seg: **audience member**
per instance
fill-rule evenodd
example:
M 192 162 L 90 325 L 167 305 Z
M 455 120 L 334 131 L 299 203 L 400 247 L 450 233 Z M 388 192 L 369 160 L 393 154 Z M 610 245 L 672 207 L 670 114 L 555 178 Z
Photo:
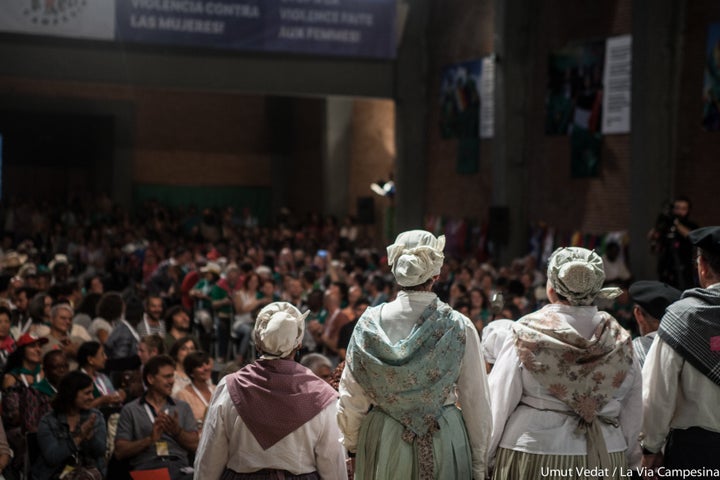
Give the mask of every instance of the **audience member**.
M 153 294 L 149 294 L 146 298 L 144 304 L 144 312 L 142 321 L 137 326 L 137 333 L 142 337 L 152 334 L 157 334 L 162 336 L 166 336 L 166 327 L 163 318 L 163 300 L 159 295 Z
M 76 359 L 77 351 L 82 341 L 80 338 L 71 336 L 70 331 L 72 323 L 73 311 L 69 303 L 59 303 L 51 308 L 50 331 L 46 337 L 48 341 L 42 348 L 42 353 L 44 354 L 51 350 L 60 349 L 65 353 L 70 365 L 70 370 L 76 370 L 78 365 Z
M 125 303 L 119 294 L 113 292 L 109 292 L 104 295 L 106 299 L 112 298 L 116 308 L 119 303 L 122 306 L 121 311 L 121 315 L 113 320 L 112 330 L 103 344 L 108 358 L 116 360 L 136 356 L 140 337 L 135 329 L 124 316 L 125 310 Z
M 191 332 L 191 328 L 190 317 L 184 307 L 178 306 L 172 306 L 166 313 L 165 318 L 167 333 L 164 338 L 165 350 L 169 352 L 175 343 L 179 340 L 185 337 L 190 336 Z
M 194 454 L 198 444 L 198 436 L 195 418 L 188 404 L 180 400 L 174 401 L 171 396 L 174 382 L 175 361 L 167 355 L 159 355 L 150 359 L 144 366 L 143 377 L 147 390 L 143 396 L 125 405 L 120 414 L 115 442 L 115 456 L 120 460 L 128 460 L 132 470 L 150 470 L 167 468 L 172 480 L 188 480 L 193 477 L 188 455 Z
M 107 292 L 100 297 L 96 309 L 96 316 L 92 321 L 89 328 L 89 332 L 92 339 L 104 344 L 112 332 L 114 324 L 118 323 L 124 314 L 125 305 L 121 295 L 116 292 Z
M 63 350 L 50 350 L 43 356 L 42 365 L 44 377 L 40 382 L 34 384 L 33 388 L 44 394 L 51 400 L 55 397 L 60 381 L 69 371 L 69 363 Z
M 80 370 L 91 378 L 93 385 L 92 393 L 93 399 L 91 404 L 92 408 L 101 409 L 107 417 L 109 411 L 119 409 L 126 397 L 126 392 L 122 390 L 116 390 L 110 378 L 101 371 L 105 368 L 107 358 L 102 345 L 97 342 L 85 342 L 80 347 L 78 351 L 77 358 Z
M 11 313 L 10 309 L 4 306 L 0 305 L 0 371 L 4 371 L 8 356 L 16 349 L 16 343 L 11 333 Z
M 175 371 L 174 384 L 172 394 L 174 396 L 181 390 L 192 383 L 191 378 L 184 368 L 184 360 L 188 354 L 199 350 L 199 344 L 193 337 L 187 336 L 181 338 L 175 342 L 169 351 L 169 356 L 175 360 Z
M 182 363 L 184 370 L 192 382 L 174 394 L 174 398 L 187 402 L 190 406 L 197 423 L 198 431 L 201 431 L 202 427 L 209 403 L 215 388 L 211 381 L 212 367 L 212 361 L 206 352 L 198 351 L 187 353 Z
M 312 353 L 302 356 L 300 364 L 312 371 L 317 377 L 329 383 L 333 372 L 333 365 L 329 358 L 324 355 L 317 353 Z
M 52 403 L 52 411 L 41 419 L 37 433 L 37 444 L 40 454 L 32 467 L 32 478 L 39 480 L 49 480 L 62 477 L 74 470 L 76 475 L 82 470 L 85 475 L 93 475 L 89 478 L 101 478 L 105 471 L 106 435 L 106 428 L 103 415 L 99 411 L 92 408 L 93 394 L 93 382 L 87 375 L 78 371 L 72 371 L 61 379 L 57 394 Z

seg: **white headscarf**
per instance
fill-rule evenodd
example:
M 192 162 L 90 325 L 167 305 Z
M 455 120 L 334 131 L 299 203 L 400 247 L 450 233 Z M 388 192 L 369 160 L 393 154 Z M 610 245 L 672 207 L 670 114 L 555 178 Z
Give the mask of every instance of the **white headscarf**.
M 612 299 L 620 295 L 622 290 L 615 288 L 602 288 L 605 277 L 602 258 L 593 251 L 578 247 L 558 248 L 549 259 L 547 275 L 550 282 L 555 291 L 567 299 L 571 305 L 590 305 L 596 297 Z
M 303 314 L 291 304 L 286 302 L 275 302 L 268 305 L 261 310 L 257 317 L 254 332 L 254 337 L 257 348 L 262 352 L 261 359 L 276 359 L 288 357 L 295 349 L 301 345 L 304 332 L 305 320 L 310 311 Z
M 388 259 L 388 264 L 391 268 L 397 282 L 400 286 L 409 287 L 423 284 L 432 277 L 440 274 L 444 258 L 443 250 L 445 245 L 445 236 L 443 235 L 437 238 L 429 232 L 421 230 L 413 230 L 401 233 L 396 239 L 395 243 L 387 247 Z

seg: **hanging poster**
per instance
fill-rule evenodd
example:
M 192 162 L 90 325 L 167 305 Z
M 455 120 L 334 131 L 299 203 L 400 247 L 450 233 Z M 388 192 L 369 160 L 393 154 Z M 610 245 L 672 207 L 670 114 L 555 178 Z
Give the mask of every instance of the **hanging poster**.
M 607 39 L 606 50 L 606 58 L 604 72 L 604 87 L 605 93 L 603 97 L 602 130 L 603 134 L 625 134 L 630 132 L 632 71 L 632 35 L 624 35 Z
M 493 57 L 489 56 L 481 59 L 473 60 L 451 65 L 443 69 L 440 91 L 440 130 L 443 138 L 492 138 L 494 131 L 494 64 Z
M 702 122 L 703 128 L 707 131 L 716 131 L 720 130 L 720 23 L 713 23 L 708 26 L 708 31 L 705 56 L 706 62 L 704 75 L 703 96 L 703 117 Z
M 548 84 L 546 102 L 545 132 L 549 135 L 566 135 L 570 137 L 571 155 L 571 174 L 573 178 L 598 176 L 600 158 L 603 91 L 603 72 L 606 44 L 606 40 L 602 39 L 571 44 L 551 54 L 548 63 Z

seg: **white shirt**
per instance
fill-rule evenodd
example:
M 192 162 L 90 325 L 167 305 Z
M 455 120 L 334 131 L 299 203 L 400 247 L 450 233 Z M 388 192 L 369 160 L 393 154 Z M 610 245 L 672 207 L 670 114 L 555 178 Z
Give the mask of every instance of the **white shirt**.
M 695 426 L 720 433 L 720 387 L 689 363 L 658 336 L 656 336 L 646 358 L 643 369 L 643 431 L 644 435 L 643 444 L 649 451 L 658 452 L 664 446 L 666 437 L 671 429 L 685 429 Z
M 263 469 L 277 469 L 289 471 L 295 475 L 317 471 L 322 479 L 347 479 L 344 452 L 339 440 L 341 435 L 335 419 L 337 412 L 336 402 L 332 402 L 313 418 L 266 450 L 261 447 L 239 415 L 226 387 L 225 379 L 222 379 L 213 395 L 205 420 L 194 464 L 195 478 L 206 480 L 218 480 L 226 468 L 240 473 L 257 471 Z
M 474 478 L 481 479 L 485 478 L 488 448 L 492 423 L 490 407 L 490 398 L 484 360 L 482 355 L 480 340 L 474 325 L 464 316 L 466 339 L 465 351 L 456 385 L 458 393 L 451 393 L 444 404 L 451 405 L 459 401 L 471 448 Z M 337 421 L 343 433 L 343 443 L 350 452 L 356 451 L 358 435 L 361 423 L 371 404 L 370 400 L 362 387 L 354 378 L 349 368 L 345 368 L 340 381 L 340 396 Z M 431 292 L 412 292 L 400 291 L 395 300 L 386 304 L 383 308 L 381 325 L 391 342 L 396 342 L 407 337 L 421 314 L 436 295 Z
M 584 433 L 575 433 L 578 423 L 577 416 L 548 411 L 542 412 L 538 410 L 546 409 L 572 412 L 567 405 L 552 395 L 522 366 L 512 336 L 507 339 L 500 352 L 489 377 L 493 418 L 493 427 L 490 454 L 492 464 L 498 447 L 535 454 L 566 455 L 586 455 L 586 437 Z M 630 467 L 639 466 L 642 454 L 637 439 L 641 428 L 642 408 L 642 381 L 639 363 L 635 360 L 620 388 L 615 391 L 611 400 L 600 410 L 599 415 L 618 419 L 621 429 L 600 421 L 608 453 L 624 451 Z M 601 318 L 595 307 L 570 307 L 577 310 L 571 325 L 586 338 L 590 338 Z M 568 307 L 564 306 L 563 310 L 567 313 Z

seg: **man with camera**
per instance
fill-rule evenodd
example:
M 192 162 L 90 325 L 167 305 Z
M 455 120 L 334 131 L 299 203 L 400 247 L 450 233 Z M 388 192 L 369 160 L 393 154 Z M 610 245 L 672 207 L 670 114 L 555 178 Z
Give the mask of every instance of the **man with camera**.
M 695 287 L 695 283 L 693 263 L 693 246 L 688 238 L 689 232 L 699 227 L 689 219 L 691 205 L 690 200 L 684 196 L 679 196 L 673 202 L 668 212 L 664 212 L 659 215 L 655 225 L 650 234 L 653 251 L 658 254 L 658 272 L 659 280 L 682 290 Z

